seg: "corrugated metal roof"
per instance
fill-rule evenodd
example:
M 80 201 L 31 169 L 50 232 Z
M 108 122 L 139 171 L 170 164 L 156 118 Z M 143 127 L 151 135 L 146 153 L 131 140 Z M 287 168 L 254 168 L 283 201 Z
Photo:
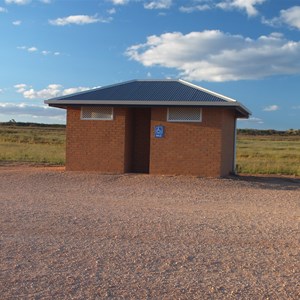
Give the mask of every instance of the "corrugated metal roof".
M 57 100 L 99 100 L 97 101 L 105 100 L 134 101 L 193 101 L 216 102 L 220 102 L 235 101 L 233 100 L 191 84 L 181 80 L 136 80 L 90 90 L 66 96 L 55 98 Z
M 102 105 L 125 106 L 202 106 L 200 107 L 208 106 L 233 107 L 238 113 L 240 117 L 248 117 L 251 112 L 240 103 L 235 100 L 182 80 L 135 80 L 93 89 L 74 94 L 64 96 L 51 99 L 44 101 L 50 106 L 62 108 L 66 108 L 70 105 Z

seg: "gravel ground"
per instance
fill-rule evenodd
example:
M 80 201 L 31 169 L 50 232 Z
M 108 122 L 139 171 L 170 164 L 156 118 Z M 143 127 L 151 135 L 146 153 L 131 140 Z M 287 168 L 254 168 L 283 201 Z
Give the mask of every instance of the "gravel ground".
M 0 222 L 0 299 L 300 299 L 300 226 L 300 179 L 252 177 L 251 176 L 232 179 L 207 179 L 179 176 L 157 176 L 130 174 L 124 175 L 102 175 L 95 173 L 64 172 L 62 168 L 41 168 L 14 166 L 1 166 L 0 171 L 0 203 L 1 207 Z

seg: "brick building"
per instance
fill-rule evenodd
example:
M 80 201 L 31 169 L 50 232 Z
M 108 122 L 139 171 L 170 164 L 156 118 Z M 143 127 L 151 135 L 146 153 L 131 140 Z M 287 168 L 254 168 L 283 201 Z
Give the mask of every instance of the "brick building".
M 45 101 L 50 106 L 67 109 L 67 135 L 66 170 L 91 171 L 97 171 L 105 173 L 115 173 L 138 172 L 154 174 L 185 174 L 214 177 L 225 176 L 235 171 L 235 154 L 236 118 L 249 118 L 250 112 L 239 102 L 182 80 L 134 80 L 122 83 L 90 90 Z

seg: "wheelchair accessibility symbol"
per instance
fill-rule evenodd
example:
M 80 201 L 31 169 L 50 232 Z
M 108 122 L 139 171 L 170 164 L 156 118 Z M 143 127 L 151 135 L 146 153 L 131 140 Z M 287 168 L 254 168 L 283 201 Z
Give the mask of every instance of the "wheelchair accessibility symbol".
M 156 126 L 155 127 L 155 138 L 163 138 L 165 133 L 165 129 L 164 126 L 160 125 Z

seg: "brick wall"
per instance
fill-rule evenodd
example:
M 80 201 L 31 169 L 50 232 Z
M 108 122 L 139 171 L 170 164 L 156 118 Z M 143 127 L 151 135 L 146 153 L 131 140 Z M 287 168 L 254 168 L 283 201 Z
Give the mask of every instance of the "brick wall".
M 235 114 L 234 110 L 228 109 L 223 109 L 222 118 L 222 145 L 221 168 L 221 176 L 225 176 L 229 174 L 234 171 L 233 162 L 234 164 L 234 149 L 235 127 Z
M 224 109 L 220 108 L 202 108 L 202 122 L 198 123 L 172 123 L 166 121 L 167 112 L 167 108 L 152 108 L 151 124 L 150 173 L 155 174 L 182 174 L 215 177 L 222 175 L 226 175 L 229 163 L 222 165 L 222 159 L 227 159 L 225 154 L 222 158 L 222 149 L 228 147 L 232 140 L 227 140 L 227 134 L 230 126 L 225 125 L 226 130 L 223 130 L 224 122 L 231 122 L 230 117 L 223 118 Z M 154 125 L 164 125 L 166 130 L 164 138 L 160 139 L 154 137 Z M 231 154 L 228 150 L 227 155 Z
M 151 108 L 150 144 L 142 137 L 146 135 L 145 130 L 149 130 L 149 126 L 141 126 L 146 110 L 127 108 L 114 108 L 114 121 L 80 120 L 80 108 L 68 108 L 67 117 L 67 151 L 66 170 L 97 171 L 105 173 L 120 173 L 136 171 L 145 171 L 150 160 L 149 174 L 180 174 L 215 177 L 228 175 L 232 170 L 233 160 L 234 122 L 235 116 L 233 110 L 221 108 L 202 108 L 202 122 L 198 123 L 180 122 L 167 122 L 167 108 Z M 160 139 L 154 137 L 154 125 L 165 125 L 165 137 Z
M 126 172 L 125 155 L 125 134 L 126 124 L 125 119 L 129 109 L 123 108 L 114 108 L 114 121 L 81 120 L 80 117 L 81 108 L 67 108 L 67 134 L 66 167 L 67 170 L 94 171 L 121 173 Z
M 133 154 L 133 125 L 134 127 L 133 120 L 133 113 L 132 109 L 128 108 L 126 108 L 125 117 L 125 146 L 124 169 L 126 173 L 128 173 L 132 171 L 132 167 L 133 161 L 132 162 L 133 157 L 132 152 Z

